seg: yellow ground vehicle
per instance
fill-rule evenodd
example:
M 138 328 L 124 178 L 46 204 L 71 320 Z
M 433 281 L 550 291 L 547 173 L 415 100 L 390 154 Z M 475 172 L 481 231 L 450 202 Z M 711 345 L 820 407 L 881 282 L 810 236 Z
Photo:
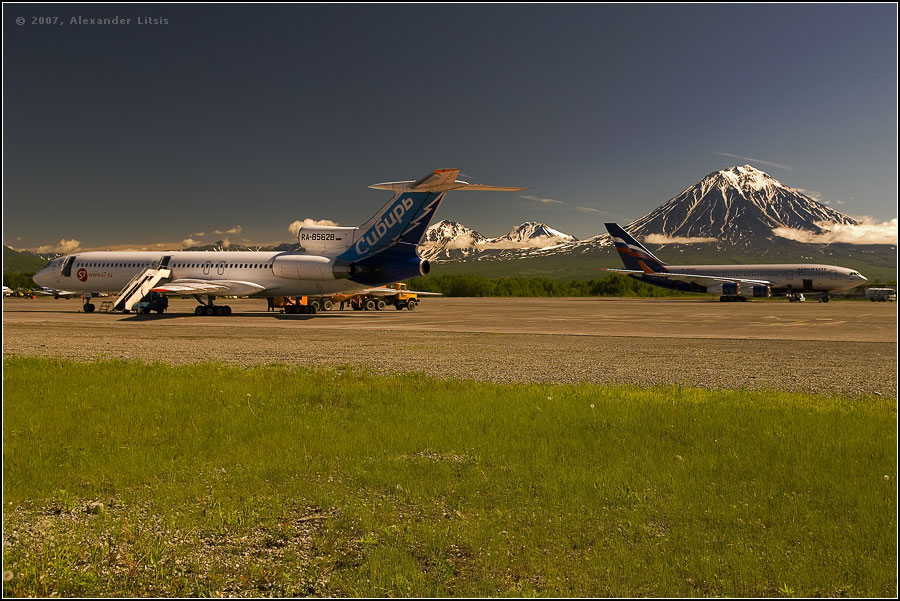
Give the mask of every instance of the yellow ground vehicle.
M 382 310 L 389 306 L 393 306 L 397 310 L 413 310 L 419 305 L 419 296 L 439 296 L 439 293 L 421 292 L 408 290 L 407 285 L 403 283 L 395 283 L 382 287 L 374 288 L 355 294 L 341 294 L 332 296 L 331 300 L 335 303 L 345 303 L 355 310 Z
M 362 310 L 377 311 L 392 306 L 397 310 L 406 309 L 412 311 L 418 306 L 420 296 L 440 296 L 440 293 L 410 291 L 405 283 L 395 283 L 387 286 L 369 289 L 356 293 L 335 294 L 331 296 L 290 298 L 286 297 L 272 297 L 268 299 L 270 311 L 283 308 L 285 313 L 315 313 L 319 311 L 329 311 L 337 305 L 348 306 L 354 310 Z
M 414 310 L 419 302 L 418 297 L 419 293 L 414 291 L 409 291 L 405 283 L 396 283 L 386 286 L 386 288 L 391 288 L 399 291 L 396 295 L 389 297 L 397 310 L 401 310 L 405 308 L 408 310 Z
M 321 310 L 330 310 L 333 304 L 330 298 L 326 297 L 268 297 L 268 311 L 274 311 L 282 307 L 285 314 L 314 314 Z

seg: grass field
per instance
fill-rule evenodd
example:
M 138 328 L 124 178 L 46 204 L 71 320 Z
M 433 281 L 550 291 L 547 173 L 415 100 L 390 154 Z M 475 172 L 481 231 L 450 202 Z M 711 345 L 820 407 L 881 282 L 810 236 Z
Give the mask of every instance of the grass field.
M 78 363 L 43 359 L 4 359 L 3 593 L 7 596 L 229 595 L 234 596 L 896 596 L 897 569 L 897 420 L 895 399 L 849 399 L 760 392 L 590 386 L 506 385 L 435 379 L 420 375 L 380 376 L 341 369 L 308 370 L 281 366 L 242 368 L 211 364 L 176 367 L 129 362 Z

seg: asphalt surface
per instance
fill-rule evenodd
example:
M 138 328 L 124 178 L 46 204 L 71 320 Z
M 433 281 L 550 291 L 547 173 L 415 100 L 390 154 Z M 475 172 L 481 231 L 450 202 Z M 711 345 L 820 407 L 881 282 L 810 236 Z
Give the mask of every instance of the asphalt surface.
M 643 385 L 672 384 L 717 388 L 769 389 L 833 394 L 897 396 L 897 309 L 894 303 L 757 301 L 745 303 L 720 303 L 714 300 L 426 298 L 416 311 L 357 312 L 348 309 L 307 316 L 266 312 L 266 300 L 221 300 L 235 311 L 230 317 L 194 317 L 194 300 L 173 300 L 167 315 L 83 314 L 80 300 L 3 299 L 3 355 L 59 356 L 80 360 L 118 358 L 179 363 L 218 361 L 244 365 L 273 362 L 311 366 L 353 365 L 385 372 L 423 372 L 445 377 L 498 381 L 623 383 Z

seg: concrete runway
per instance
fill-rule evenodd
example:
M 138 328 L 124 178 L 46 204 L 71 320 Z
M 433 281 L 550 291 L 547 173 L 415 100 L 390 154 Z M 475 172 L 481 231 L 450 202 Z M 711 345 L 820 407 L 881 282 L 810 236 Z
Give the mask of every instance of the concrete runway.
M 897 313 L 895 304 L 866 302 L 794 303 L 779 301 L 729 303 L 707 300 L 569 298 L 565 299 L 425 298 L 417 311 L 332 311 L 311 316 L 267 313 L 265 299 L 226 300 L 236 313 L 229 317 L 194 317 L 195 300 L 174 299 L 166 315 L 83 314 L 80 300 L 3 299 L 4 354 L 58 356 L 84 360 L 100 357 L 141 359 L 174 363 L 217 361 L 244 364 L 275 362 L 305 365 L 353 365 L 384 371 L 418 371 L 443 376 L 500 381 L 674 384 L 708 387 L 771 389 L 847 394 L 897 395 Z

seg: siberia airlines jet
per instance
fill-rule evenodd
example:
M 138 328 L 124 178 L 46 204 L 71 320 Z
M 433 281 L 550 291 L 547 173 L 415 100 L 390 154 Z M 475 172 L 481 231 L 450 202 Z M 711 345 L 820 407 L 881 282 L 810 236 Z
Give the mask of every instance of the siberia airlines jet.
M 429 273 L 429 263 L 418 255 L 417 248 L 447 192 L 452 190 L 519 191 L 527 188 L 476 185 L 457 180 L 459 169 L 442 169 L 433 172 L 416 181 L 388 182 L 369 186 L 374 189 L 394 191 L 393 198 L 367 222 L 357 227 L 304 226 L 298 234 L 301 251 L 227 252 L 203 251 L 142 252 L 85 252 L 57 258 L 32 278 L 42 286 L 79 292 L 85 299 L 84 312 L 96 310 L 90 296 L 99 293 L 116 294 L 108 308 L 127 311 L 150 292 L 180 296 L 192 295 L 198 300 L 197 315 L 228 315 L 232 310 L 226 305 L 214 305 L 215 296 L 251 296 L 258 297 L 324 295 L 367 289 Z
M 689 292 L 701 292 L 720 294 L 720 301 L 744 301 L 749 297 L 767 297 L 773 295 L 787 295 L 794 301 L 802 293 L 823 293 L 822 301 L 828 302 L 828 292 L 847 290 L 862 284 L 868 280 L 858 272 L 850 269 L 834 266 L 815 264 L 708 265 L 667 265 L 661 261 L 616 223 L 605 223 L 606 227 L 625 266 L 625 270 L 611 269 L 606 270 L 630 274 L 652 285 Z

